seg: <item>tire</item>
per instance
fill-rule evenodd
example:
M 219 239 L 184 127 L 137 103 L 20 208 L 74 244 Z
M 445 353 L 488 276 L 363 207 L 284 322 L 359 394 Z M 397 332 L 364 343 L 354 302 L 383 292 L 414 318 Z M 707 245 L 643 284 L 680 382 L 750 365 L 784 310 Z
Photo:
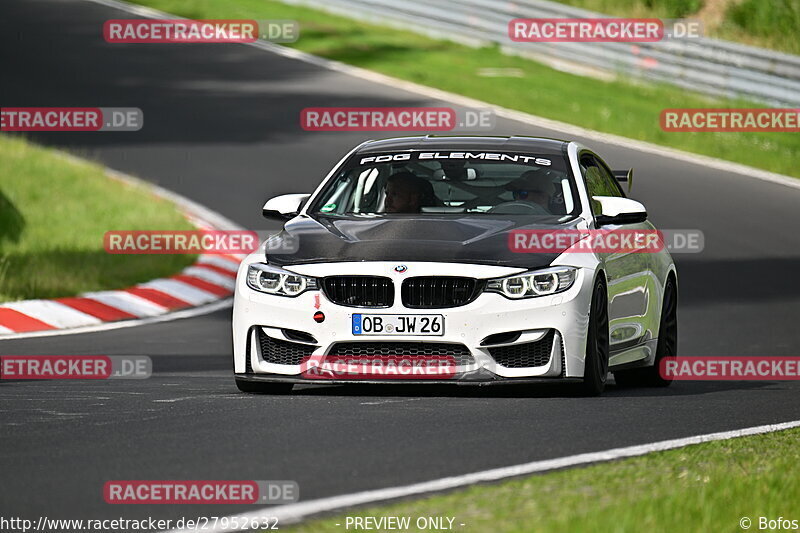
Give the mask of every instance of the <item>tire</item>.
M 625 387 L 668 387 L 673 380 L 663 378 L 660 373 L 660 363 L 666 357 L 677 356 L 678 333 L 677 326 L 677 293 L 675 281 L 670 276 L 665 287 L 664 297 L 660 319 L 659 334 L 656 351 L 656 355 L 653 366 L 620 371 L 614 373 L 615 380 L 618 385 Z
M 242 392 L 254 394 L 286 394 L 290 393 L 293 387 L 293 383 L 283 383 L 255 382 L 237 378 L 235 379 L 238 390 Z
M 607 380 L 609 364 L 609 337 L 608 314 L 608 297 L 606 287 L 602 281 L 598 281 L 594 286 L 590 308 L 589 323 L 587 341 L 584 377 L 581 389 L 583 394 L 587 396 L 599 396 L 603 391 Z

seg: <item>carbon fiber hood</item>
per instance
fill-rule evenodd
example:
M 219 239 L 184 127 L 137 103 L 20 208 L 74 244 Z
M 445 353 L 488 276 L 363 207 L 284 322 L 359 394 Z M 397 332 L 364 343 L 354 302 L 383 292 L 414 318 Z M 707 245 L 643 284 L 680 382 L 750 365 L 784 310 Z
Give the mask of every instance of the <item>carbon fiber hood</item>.
M 559 224 L 556 218 L 536 217 L 536 223 L 531 223 L 534 217 L 478 215 L 461 217 L 426 215 L 424 216 L 339 217 L 307 216 L 298 217 L 287 223 L 277 238 L 294 245 L 291 253 L 277 253 L 272 245 L 267 253 L 269 264 L 282 265 L 328 262 L 363 261 L 425 261 L 484 264 L 529 268 L 547 267 L 559 254 L 513 252 L 509 246 L 509 234 L 516 229 L 547 230 L 576 228 L 579 218 Z

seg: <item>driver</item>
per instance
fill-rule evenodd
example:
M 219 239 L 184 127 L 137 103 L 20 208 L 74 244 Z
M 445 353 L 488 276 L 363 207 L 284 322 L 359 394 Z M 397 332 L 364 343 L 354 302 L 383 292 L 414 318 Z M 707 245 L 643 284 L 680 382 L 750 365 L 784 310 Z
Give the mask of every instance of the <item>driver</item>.
M 390 176 L 387 180 L 385 188 L 385 198 L 384 205 L 386 213 L 419 213 L 426 200 L 428 184 L 426 180 L 406 171 L 401 171 Z
M 555 190 L 550 171 L 546 169 L 540 169 L 526 171 L 520 177 L 506 185 L 505 189 L 511 191 L 515 202 L 516 201 L 528 202 L 537 204 L 549 212 Z

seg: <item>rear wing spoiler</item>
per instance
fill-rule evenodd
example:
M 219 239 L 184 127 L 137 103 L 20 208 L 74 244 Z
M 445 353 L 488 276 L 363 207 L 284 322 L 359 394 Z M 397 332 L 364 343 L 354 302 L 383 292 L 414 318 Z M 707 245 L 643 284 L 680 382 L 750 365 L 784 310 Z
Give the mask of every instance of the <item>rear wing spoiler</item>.
M 633 168 L 627 170 L 613 170 L 612 172 L 616 180 L 621 183 L 627 183 L 627 193 L 631 192 L 633 181 Z

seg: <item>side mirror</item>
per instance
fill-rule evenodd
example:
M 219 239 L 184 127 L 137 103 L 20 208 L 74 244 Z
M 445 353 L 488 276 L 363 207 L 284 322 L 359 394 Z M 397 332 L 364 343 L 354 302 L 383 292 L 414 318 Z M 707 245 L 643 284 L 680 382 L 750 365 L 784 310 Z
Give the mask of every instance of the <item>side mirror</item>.
M 634 224 L 641 223 L 647 220 L 647 213 L 645 207 L 640 203 L 632 199 L 617 197 L 595 196 L 592 198 L 595 215 L 596 226 Z
M 633 168 L 627 170 L 613 170 L 612 172 L 616 180 L 621 183 L 627 183 L 627 192 L 629 195 L 632 189 L 633 181 Z
M 302 206 L 311 194 L 286 194 L 269 199 L 263 206 L 262 214 L 266 218 L 270 219 L 289 220 L 298 214 Z

